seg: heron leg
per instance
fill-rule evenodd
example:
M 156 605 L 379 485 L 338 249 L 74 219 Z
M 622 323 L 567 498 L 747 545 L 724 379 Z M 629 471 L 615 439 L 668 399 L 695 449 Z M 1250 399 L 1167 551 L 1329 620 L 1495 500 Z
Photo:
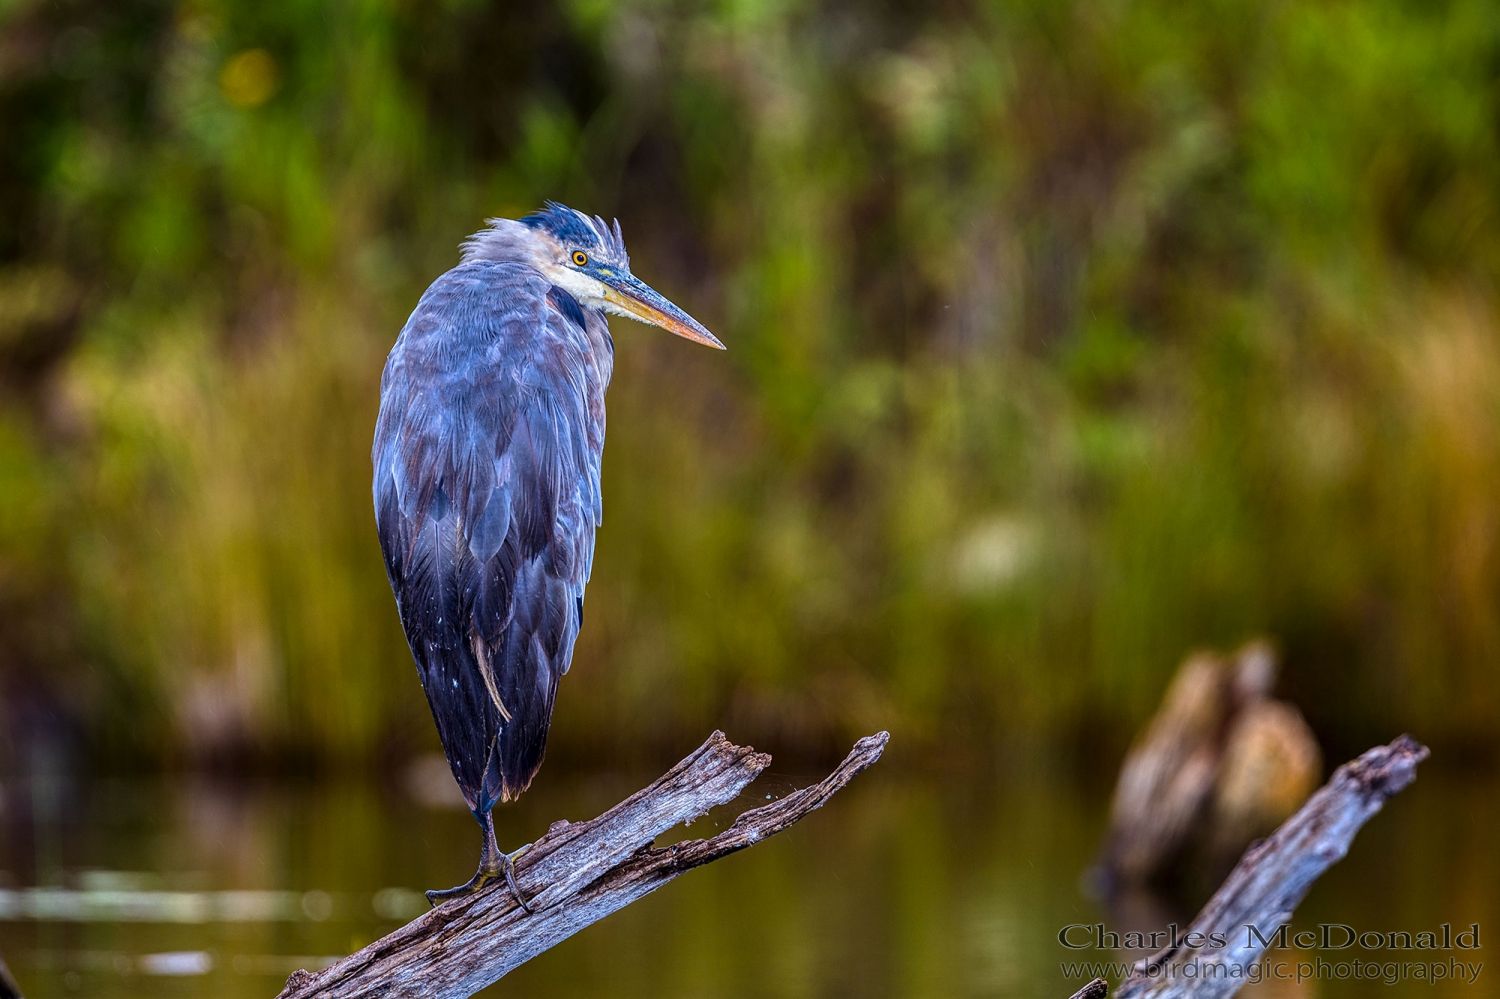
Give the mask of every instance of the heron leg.
M 488 812 L 474 814 L 483 831 L 482 851 L 479 866 L 473 877 L 464 884 L 447 890 L 430 890 L 425 893 L 430 905 L 435 907 L 442 902 L 474 894 L 503 876 L 513 885 L 514 879 L 510 870 L 511 856 L 501 853 L 496 842 L 492 817 Z M 521 897 L 517 891 L 518 902 Z

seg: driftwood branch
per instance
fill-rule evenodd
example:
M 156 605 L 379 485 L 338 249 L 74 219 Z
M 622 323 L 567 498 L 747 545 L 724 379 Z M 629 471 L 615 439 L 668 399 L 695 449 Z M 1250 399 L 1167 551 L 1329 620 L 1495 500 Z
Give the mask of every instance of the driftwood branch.
M 680 874 L 750 846 L 786 828 L 817 808 L 880 757 L 889 735 L 884 732 L 861 739 L 829 777 L 770 804 L 742 813 L 729 829 L 709 839 L 690 840 L 659 849 L 651 845 L 660 834 L 681 823 L 688 823 L 736 797 L 770 763 L 770 756 L 731 743 L 717 731 L 705 743 L 656 782 L 593 820 L 577 823 L 559 822 L 515 859 L 516 879 L 535 913 L 525 914 L 502 882 L 468 898 L 451 900 L 318 973 L 294 972 L 277 999 L 348 999 L 352 997 L 467 997 L 580 930 L 657 889 Z
M 1377 747 L 1339 768 L 1330 780 L 1269 838 L 1250 848 L 1178 942 L 1139 962 L 1116 993 L 1116 999 L 1227 999 L 1247 981 L 1245 973 L 1259 961 L 1266 946 L 1324 871 L 1345 855 L 1357 831 L 1386 801 L 1413 781 L 1417 765 L 1429 751 L 1407 735 L 1386 746 Z M 1078 996 L 1102 997 L 1098 981 L 1090 983 Z M 1221 934 L 1225 945 L 1214 947 L 1215 934 Z M 1195 947 L 1191 942 L 1210 941 Z

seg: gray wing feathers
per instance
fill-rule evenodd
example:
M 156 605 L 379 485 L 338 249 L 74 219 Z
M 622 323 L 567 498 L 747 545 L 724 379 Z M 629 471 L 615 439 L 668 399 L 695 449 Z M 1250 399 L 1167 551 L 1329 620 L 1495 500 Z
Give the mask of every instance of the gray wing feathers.
M 375 504 L 382 549 L 410 644 L 451 765 L 473 809 L 485 808 L 524 789 L 540 764 L 558 679 L 567 670 L 581 621 L 583 592 L 590 573 L 595 530 L 601 519 L 599 476 L 604 434 L 603 400 L 613 358 L 596 356 L 576 302 L 560 302 L 538 274 L 516 265 L 475 262 L 452 270 L 428 288 L 393 349 L 382 380 L 382 402 L 373 451 Z

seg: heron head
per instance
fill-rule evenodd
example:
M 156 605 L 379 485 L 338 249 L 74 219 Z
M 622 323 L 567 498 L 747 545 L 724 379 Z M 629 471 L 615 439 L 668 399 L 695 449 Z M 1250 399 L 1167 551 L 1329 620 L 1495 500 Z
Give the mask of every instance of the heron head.
M 632 275 L 618 220 L 611 226 L 598 216 L 591 216 L 549 201 L 543 210 L 518 220 L 490 219 L 488 228 L 464 243 L 464 259 L 510 259 L 528 263 L 582 304 L 660 327 L 692 341 L 722 350 L 725 346 L 703 326 L 669 300 Z

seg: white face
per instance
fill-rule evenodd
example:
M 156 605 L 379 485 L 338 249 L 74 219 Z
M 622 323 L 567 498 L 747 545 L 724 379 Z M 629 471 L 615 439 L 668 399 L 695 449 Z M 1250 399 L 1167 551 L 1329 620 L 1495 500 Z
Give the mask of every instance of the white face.
M 546 279 L 569 293 L 584 307 L 603 308 L 616 314 L 626 314 L 606 300 L 607 287 L 599 280 L 583 272 L 570 256 L 577 249 L 566 247 L 551 235 L 540 230 L 526 230 L 532 237 L 535 252 L 530 261 Z

